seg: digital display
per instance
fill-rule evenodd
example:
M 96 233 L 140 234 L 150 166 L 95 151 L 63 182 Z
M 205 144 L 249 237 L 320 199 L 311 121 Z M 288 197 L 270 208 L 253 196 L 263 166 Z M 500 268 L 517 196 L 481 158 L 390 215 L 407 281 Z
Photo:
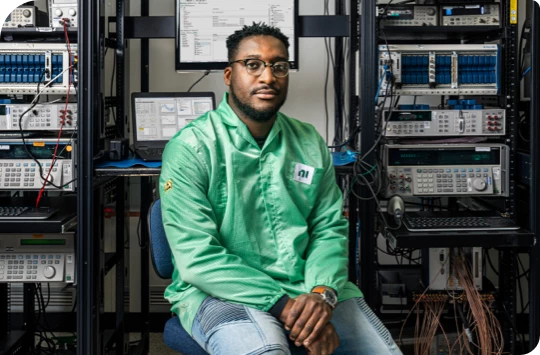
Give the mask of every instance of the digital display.
M 390 19 L 414 19 L 414 8 L 406 6 L 391 6 L 386 12 L 386 16 Z
M 228 54 L 225 40 L 236 31 L 241 29 L 246 25 L 250 25 L 261 22 L 279 28 L 289 39 L 289 60 L 293 69 L 297 68 L 297 23 L 298 0 L 177 0 L 176 26 L 176 70 L 213 70 L 224 69 L 228 64 Z
M 422 122 L 426 121 L 430 122 L 432 119 L 432 111 L 412 111 L 410 112 L 392 112 L 392 113 L 388 121 L 391 122 Z M 388 118 L 388 112 L 386 112 L 386 118 Z
M 440 165 L 445 166 L 454 165 L 452 166 L 481 165 L 500 165 L 500 148 L 493 148 L 489 151 L 476 151 L 473 149 L 462 149 L 458 148 L 454 149 L 450 148 L 444 149 L 418 149 L 396 148 L 390 148 L 388 154 L 389 161 L 388 166 L 435 166 Z
M 485 15 L 490 13 L 489 8 L 487 8 L 482 5 L 464 5 L 462 6 L 453 6 L 443 7 L 443 16 L 450 16 L 471 15 Z
M 2 146 L 9 149 L 0 149 L 0 159 L 31 159 L 27 152 L 22 144 L 7 144 L 3 143 Z M 46 144 L 42 147 L 36 147 L 31 144 L 27 144 L 27 149 L 33 154 L 36 159 L 52 159 L 56 144 Z M 56 155 L 60 159 L 71 159 L 71 152 L 67 149 L 67 144 L 60 144 Z
M 66 245 L 66 240 L 64 239 L 21 239 L 20 241 L 20 245 L 23 246 L 48 246 L 52 245 L 56 246 L 61 245 Z

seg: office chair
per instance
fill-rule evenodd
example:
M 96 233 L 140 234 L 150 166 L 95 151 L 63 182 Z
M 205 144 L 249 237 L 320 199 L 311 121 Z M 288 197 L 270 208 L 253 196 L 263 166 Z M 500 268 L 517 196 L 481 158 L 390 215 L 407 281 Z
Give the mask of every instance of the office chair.
M 172 253 L 167 239 L 162 221 L 161 206 L 161 202 L 159 198 L 151 206 L 148 216 L 148 220 L 151 258 L 154 269 L 158 276 L 163 279 L 171 279 L 173 272 Z M 170 348 L 185 355 L 208 355 L 190 335 L 185 331 L 176 315 L 168 320 L 164 328 L 163 336 L 165 344 Z

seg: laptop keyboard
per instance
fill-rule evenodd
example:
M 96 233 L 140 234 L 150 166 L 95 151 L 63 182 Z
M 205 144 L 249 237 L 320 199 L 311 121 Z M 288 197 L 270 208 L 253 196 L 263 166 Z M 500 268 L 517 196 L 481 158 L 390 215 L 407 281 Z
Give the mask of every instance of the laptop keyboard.
M 155 156 L 157 155 L 161 156 L 163 153 L 163 149 L 146 149 L 145 151 L 147 155 Z

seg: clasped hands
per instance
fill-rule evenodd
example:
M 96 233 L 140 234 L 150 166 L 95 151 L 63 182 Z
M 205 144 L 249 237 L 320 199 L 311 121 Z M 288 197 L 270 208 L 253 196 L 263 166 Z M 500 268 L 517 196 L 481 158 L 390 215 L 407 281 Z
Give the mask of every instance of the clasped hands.
M 303 346 L 307 349 L 309 354 L 318 355 L 327 355 L 332 354 L 339 345 L 339 340 L 335 328 L 330 322 L 333 312 L 332 308 L 328 305 L 320 295 L 315 293 L 303 294 L 296 298 L 289 299 L 280 316 L 280 320 L 284 325 L 286 330 L 290 331 L 290 339 L 295 342 L 296 346 Z

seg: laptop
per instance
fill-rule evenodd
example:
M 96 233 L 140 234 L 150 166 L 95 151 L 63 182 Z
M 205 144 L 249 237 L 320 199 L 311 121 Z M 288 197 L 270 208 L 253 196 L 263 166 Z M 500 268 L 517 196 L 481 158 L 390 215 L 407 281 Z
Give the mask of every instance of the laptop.
M 134 149 L 136 154 L 144 161 L 161 161 L 163 151 L 168 141 L 179 131 L 194 120 L 207 112 L 215 109 L 215 96 L 213 92 L 167 93 L 132 93 L 132 126 L 134 130 Z

